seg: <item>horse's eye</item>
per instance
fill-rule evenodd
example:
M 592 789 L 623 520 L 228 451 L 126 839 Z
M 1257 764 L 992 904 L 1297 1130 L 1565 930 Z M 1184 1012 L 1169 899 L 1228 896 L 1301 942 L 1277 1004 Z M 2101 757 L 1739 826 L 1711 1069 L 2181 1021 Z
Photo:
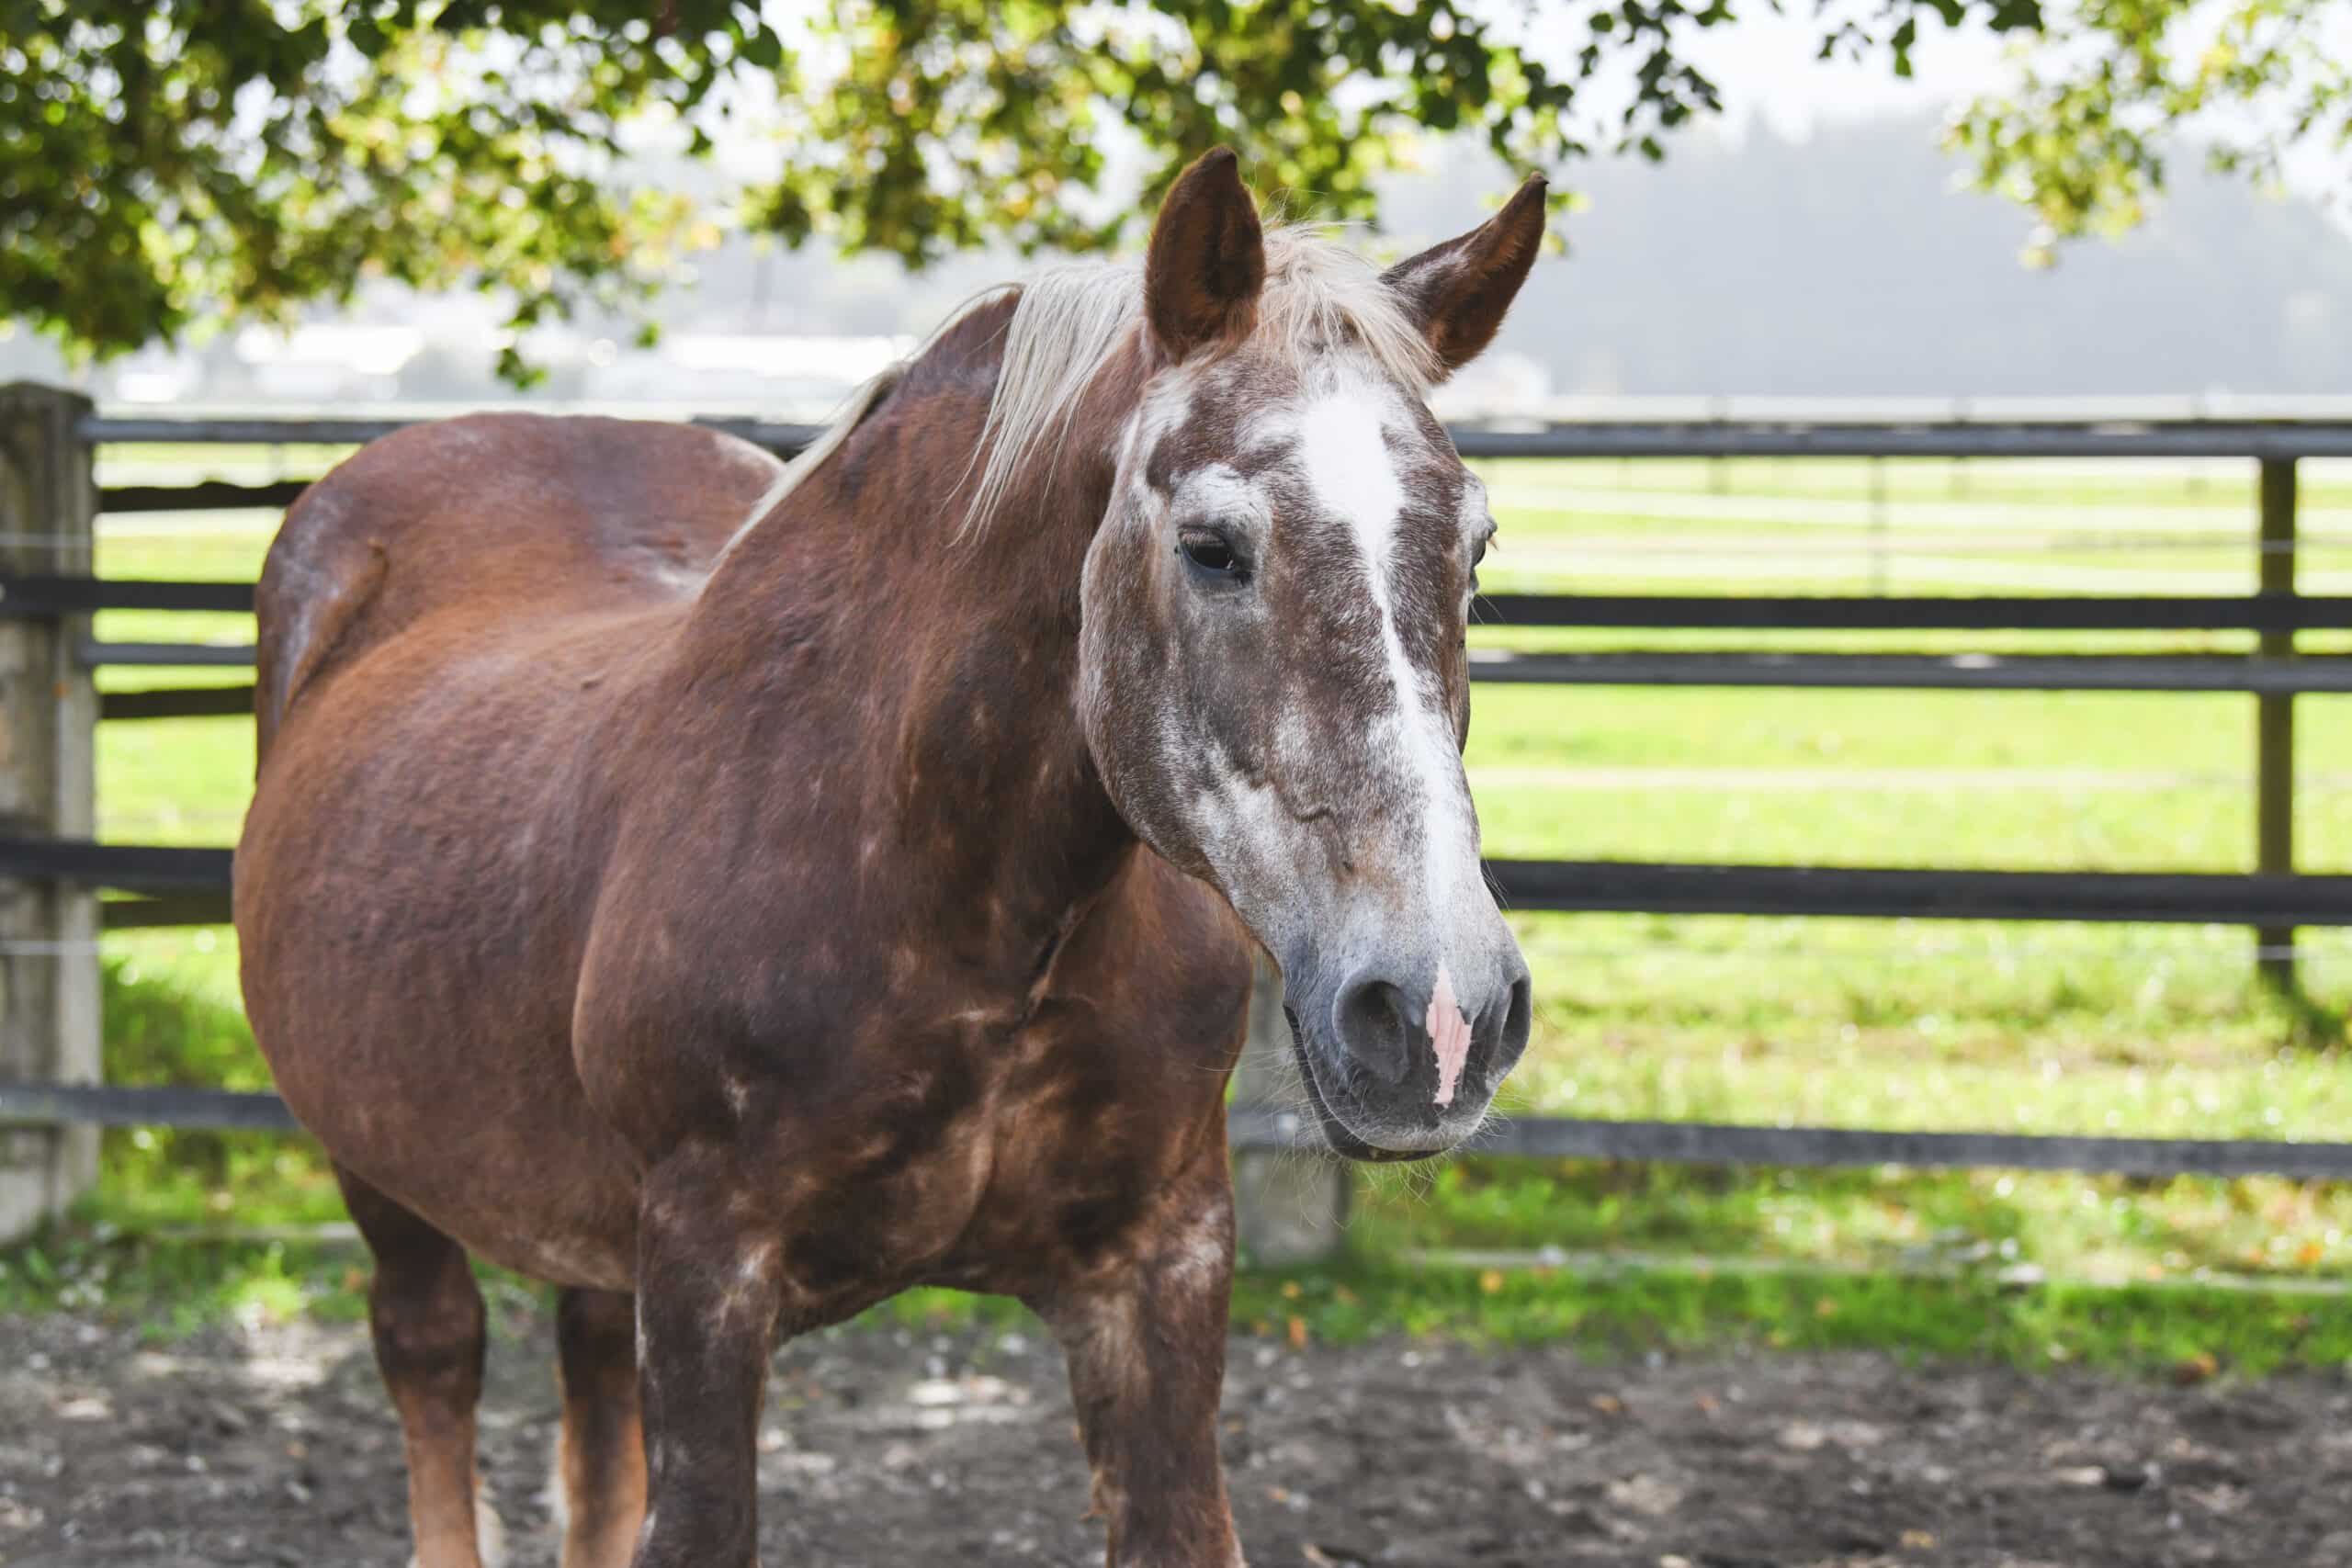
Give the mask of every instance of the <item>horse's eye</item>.
M 1185 529 L 1179 536 L 1178 549 L 1189 564 L 1202 572 L 1219 577 L 1237 578 L 1245 574 L 1245 565 L 1226 536 L 1207 529 Z

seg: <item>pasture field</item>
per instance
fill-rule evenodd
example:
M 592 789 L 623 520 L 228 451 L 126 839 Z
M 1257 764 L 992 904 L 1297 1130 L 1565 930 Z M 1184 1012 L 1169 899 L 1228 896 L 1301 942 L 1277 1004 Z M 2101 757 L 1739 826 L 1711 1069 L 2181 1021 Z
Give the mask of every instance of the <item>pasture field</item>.
M 2352 1267 L 2352 1193 L 2283 1180 L 2153 1182 L 2003 1172 L 1718 1170 L 1470 1160 L 1367 1179 L 1356 1273 L 1244 1282 L 1239 1322 L 1331 1335 L 1460 1323 L 1502 1337 L 1544 1337 L 1604 1326 L 1697 1340 L 1725 1330 L 1771 1340 L 2164 1360 L 2341 1359 L 2352 1347 L 2352 1313 L 2334 1294 L 2245 1294 L 2240 1286 L 2327 1287 Z M 2303 998 L 2287 1004 L 2252 981 L 2249 933 L 2236 929 L 1531 915 L 1513 917 L 1536 974 L 1537 1034 L 1506 1108 L 1581 1115 L 2217 1136 L 2352 1138 L 2352 1066 L 2344 1055 L 2352 939 L 2302 932 Z M 2250 869 L 2254 700 L 2235 695 L 1480 687 L 1469 756 L 1490 852 L 1500 856 L 2087 869 Z M 2252 466 L 1974 462 L 1528 462 L 1483 465 L 1503 533 L 1482 575 L 1488 589 L 1705 592 L 2245 592 L 2254 584 Z M 109 1071 L 119 1080 L 265 1084 L 235 1010 L 233 938 L 224 930 L 109 937 Z M 333 1219 L 340 1204 L 304 1145 L 141 1131 L 109 1134 L 108 1182 L 87 1212 L 105 1236 L 164 1226 Z M 167 1258 L 81 1232 L 1 1264 L 0 1303 L 118 1292 L 128 1305 L 350 1308 L 348 1258 L 240 1245 Z M 250 724 L 202 718 L 106 726 L 100 743 L 102 832 L 119 842 L 231 843 L 252 775 Z M 1476 632 L 1473 642 L 1586 648 L 2234 649 L 2244 639 L 2191 636 Z M 273 517 L 126 517 L 102 528 L 100 570 L 119 577 L 252 579 Z M 2299 704 L 2299 856 L 2305 870 L 2352 871 L 2352 697 L 2303 697 Z M 2304 465 L 2305 588 L 2352 592 L 2352 474 Z M 1392 1267 L 1407 1249 L 1552 1247 L 1579 1268 L 1503 1273 Z M 239 618 L 111 615 L 102 637 L 244 640 Z M 171 471 L 311 472 L 318 454 L 143 454 Z M 243 680 L 242 671 L 108 670 L 109 687 Z M 2069 1284 L 2018 1293 L 2037 1273 Z

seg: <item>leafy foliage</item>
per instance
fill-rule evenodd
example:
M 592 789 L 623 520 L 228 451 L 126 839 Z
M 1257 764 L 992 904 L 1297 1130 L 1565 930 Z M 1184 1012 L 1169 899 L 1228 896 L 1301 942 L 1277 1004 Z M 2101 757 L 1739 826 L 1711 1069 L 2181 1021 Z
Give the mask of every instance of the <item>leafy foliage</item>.
M 2352 139 L 2352 61 L 2331 57 L 2328 47 L 2352 39 L 2352 24 L 2331 0 L 2233 0 L 2200 5 L 2180 0 L 2089 0 L 2079 12 L 2083 46 L 2047 51 L 2024 62 L 2017 91 L 1978 102 L 1954 124 L 1951 141 L 1975 162 L 1982 183 L 2026 203 L 2041 220 L 2033 254 L 2047 261 L 2056 240 L 2130 228 L 2143 218 L 2146 199 L 2165 183 L 2166 144 L 2177 145 L 2185 128 L 2196 130 L 2214 168 L 2275 181 L 2288 150 L 2300 144 L 2342 151 Z
M 1117 243 L 1136 220 L 1134 205 L 1104 196 L 1140 152 L 1147 197 L 1206 146 L 1233 143 L 1261 186 L 1301 191 L 1333 216 L 1371 217 L 1374 180 L 1414 132 L 1476 131 L 1515 165 L 1553 165 L 1604 149 L 1661 157 L 1668 135 L 1721 107 L 1715 85 L 1686 57 L 1693 35 L 1736 20 L 1732 0 L 1532 0 L 1515 16 L 1447 0 L 1152 0 L 1073 8 L 1026 0 L 845 0 L 786 28 L 750 0 L 0 0 L 0 314 L 35 322 L 76 349 L 110 353 L 232 317 L 276 320 L 379 276 L 431 289 L 468 284 L 503 292 L 518 330 L 586 308 L 626 309 L 662 283 L 686 251 L 718 232 L 689 194 L 628 186 L 625 162 L 650 140 L 708 154 L 726 123 L 770 137 L 778 163 L 741 194 L 739 220 L 793 245 L 818 235 L 921 263 L 989 240 L 1084 251 Z M 1987 178 L 2037 208 L 2053 236 L 2129 220 L 2164 173 L 2154 133 L 2165 121 L 2253 101 L 2276 112 L 2224 147 L 2224 158 L 2258 173 L 2275 168 L 2281 146 L 2346 130 L 2346 73 L 2315 42 L 2324 0 L 2232 0 L 2219 28 L 2193 0 L 2090 0 L 2054 21 L 2038 0 L 1818 0 L 1825 56 L 1881 59 L 1907 74 L 1924 22 L 1981 26 L 2038 45 L 2017 96 L 1979 107 L 1954 132 Z M 526 373 L 511 344 L 502 370 Z
M 512 5 L 385 0 L 347 7 L 320 0 L 227 0 L 209 6 L 151 0 L 92 8 L 60 0 L 6 0 L 0 6 L 0 309 L 40 323 L 71 345 L 117 352 L 224 313 L 278 320 L 309 299 L 345 298 L 369 274 L 429 288 L 470 281 L 510 290 L 518 328 L 592 303 L 619 305 L 659 283 L 690 208 L 674 194 L 623 192 L 610 180 L 633 117 L 695 110 L 736 59 L 775 40 L 753 16 L 720 0 L 671 0 L 669 16 L 703 41 L 682 49 L 621 0 Z

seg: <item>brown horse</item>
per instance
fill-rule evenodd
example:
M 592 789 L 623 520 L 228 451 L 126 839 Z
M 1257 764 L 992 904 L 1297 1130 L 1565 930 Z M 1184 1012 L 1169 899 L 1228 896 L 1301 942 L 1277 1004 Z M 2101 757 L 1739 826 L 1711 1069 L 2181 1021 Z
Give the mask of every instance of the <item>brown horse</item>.
M 1224 1111 L 1258 941 L 1284 972 L 1305 1093 L 1331 1147 L 1359 1159 L 1430 1156 L 1475 1130 L 1529 1030 L 1528 973 L 1485 885 L 1459 749 L 1467 727 L 1464 616 L 1492 520 L 1423 394 L 1488 343 L 1541 245 L 1542 189 L 1532 181 L 1488 224 L 1382 274 L 1308 232 L 1263 230 L 1229 152 L 1197 162 L 1170 190 L 1142 267 L 1069 267 L 967 307 L 791 466 L 709 431 L 590 419 L 480 416 L 402 431 L 353 457 L 296 503 L 260 584 L 260 780 L 239 853 L 236 908 L 249 1012 L 286 1099 L 329 1151 L 376 1262 L 374 1345 L 403 1429 L 416 1547 L 425 1568 L 473 1568 L 493 1520 L 477 1495 L 474 1417 L 484 1337 L 469 1252 L 558 1285 L 567 1566 L 747 1564 L 755 1559 L 755 1428 L 773 1345 L 924 1281 L 1021 1297 L 1062 1339 L 1113 1563 L 1224 1567 L 1238 1561 L 1216 1448 L 1233 1235 Z

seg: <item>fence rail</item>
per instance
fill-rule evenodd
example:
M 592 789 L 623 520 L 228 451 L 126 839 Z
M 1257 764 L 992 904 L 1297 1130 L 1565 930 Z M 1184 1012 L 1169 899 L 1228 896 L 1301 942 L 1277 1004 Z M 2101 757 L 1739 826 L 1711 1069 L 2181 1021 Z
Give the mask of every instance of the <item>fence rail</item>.
M 2089 417 L 2039 420 L 1772 419 L 1603 420 L 1518 426 L 1490 423 L 1454 426 L 1450 433 L 1460 454 L 1470 458 L 1758 457 L 2284 458 L 2352 457 L 2352 420 L 2201 417 L 2134 419 Z M 74 434 L 87 445 L 357 446 L 418 423 L 415 418 L 161 417 L 90 414 L 77 422 Z M 701 416 L 691 421 L 787 455 L 807 446 L 822 430 L 819 425 L 737 416 Z
M 1521 911 L 1812 916 L 2030 921 L 2352 926 L 2352 875 L 2053 872 L 1489 860 L 1485 872 L 1506 907 Z M 55 881 L 135 894 L 211 895 L 218 902 L 187 905 L 211 920 L 224 911 L 232 879 L 232 851 L 0 839 L 0 877 Z
M 1893 631 L 2295 631 L 2352 628 L 2352 597 L 2283 593 L 2211 596 L 1999 596 L 1969 597 L 1862 595 L 1599 595 L 1498 593 L 1481 596 L 1479 626 L 1562 628 Z
M 2237 656 L 1945 654 L 1893 655 L 1805 652 L 1736 653 L 1659 651 L 1527 654 L 1481 651 L 1472 657 L 1471 678 L 1478 682 L 1530 684 L 2033 691 L 2188 692 L 2278 694 L 2352 692 L 2352 659 L 2268 659 Z
M 1917 1168 L 1987 1167 L 2161 1178 L 2184 1174 L 2230 1178 L 2266 1175 L 2312 1180 L 2352 1179 L 2352 1144 L 2249 1140 L 2154 1139 L 2083 1135 L 1915 1131 L 1524 1117 L 1498 1121 L 1478 1135 L 1465 1152 L 1492 1156 L 1808 1168 L 1900 1166 Z M 300 1131 L 283 1101 L 273 1093 L 162 1087 L 0 1085 L 0 1127 L 60 1122 L 277 1133 Z M 1313 1136 L 1298 1113 L 1239 1106 L 1228 1115 L 1228 1141 L 1237 1150 L 1283 1152 L 1313 1145 Z
M 2194 632 L 2254 635 L 2256 650 L 2240 654 L 1848 653 L 1826 650 L 1477 651 L 1473 679 L 1510 683 L 2216 692 L 2254 694 L 2259 708 L 2257 870 L 2250 875 L 1494 861 L 1487 869 L 1514 909 L 2019 920 L 2200 922 L 2254 925 L 2269 951 L 2290 947 L 2294 926 L 2352 926 L 2352 876 L 2296 875 L 2292 870 L 2292 700 L 2295 694 L 2352 692 L 2352 657 L 2299 653 L 2298 633 L 2352 629 L 2352 598 L 2296 592 L 2296 463 L 2302 457 L 2352 457 L 2352 422 L 2201 419 L 2015 422 L 1717 420 L 1456 429 L 1455 444 L 1466 457 L 2244 458 L 2258 467 L 2245 544 L 2259 564 L 2260 593 L 2236 596 L 2016 596 L 1492 594 L 1480 602 L 1479 624 L 1516 627 L 1737 631 Z M 1783 1165 L 1985 1165 L 2128 1173 L 2352 1177 L 2352 1145 L 1748 1126 L 1516 1118 L 1498 1123 L 1478 1146 L 1495 1154 Z M 217 922 L 228 917 L 230 851 L 108 845 L 60 837 L 0 837 L 0 877 L 130 894 L 101 904 L 106 930 Z M 245 613 L 254 607 L 250 583 L 130 581 L 51 569 L 0 574 L 0 620 L 74 625 L 79 665 L 249 667 L 249 645 L 96 641 L 84 618 L 104 611 Z M 0 1082 L 0 1124 L 147 1123 L 282 1130 L 293 1125 L 276 1096 L 199 1089 Z M 351 446 L 392 433 L 408 419 L 164 419 L 83 413 L 69 425 L 84 461 L 96 445 Z M 96 508 L 115 514 L 286 506 L 306 482 L 206 480 L 184 486 L 123 485 L 97 491 Z M 105 693 L 99 716 L 116 722 L 250 712 L 251 685 Z M 1253 1151 L 1292 1147 L 1302 1130 L 1287 1114 L 1245 1104 L 1232 1117 L 1235 1146 Z M 788 456 L 814 436 L 813 426 L 743 419 L 698 420 Z M 2285 959 L 2261 961 L 2283 983 Z
M 1646 595 L 1482 593 L 1474 624 L 1481 626 L 1544 628 L 1900 631 L 2283 631 L 2352 629 L 2352 595 L 2280 594 L 2200 596 L 2126 596 Z M 166 581 L 50 575 L 0 578 L 0 618 L 46 617 L 115 610 L 251 613 L 254 608 L 254 584 L 222 581 Z

